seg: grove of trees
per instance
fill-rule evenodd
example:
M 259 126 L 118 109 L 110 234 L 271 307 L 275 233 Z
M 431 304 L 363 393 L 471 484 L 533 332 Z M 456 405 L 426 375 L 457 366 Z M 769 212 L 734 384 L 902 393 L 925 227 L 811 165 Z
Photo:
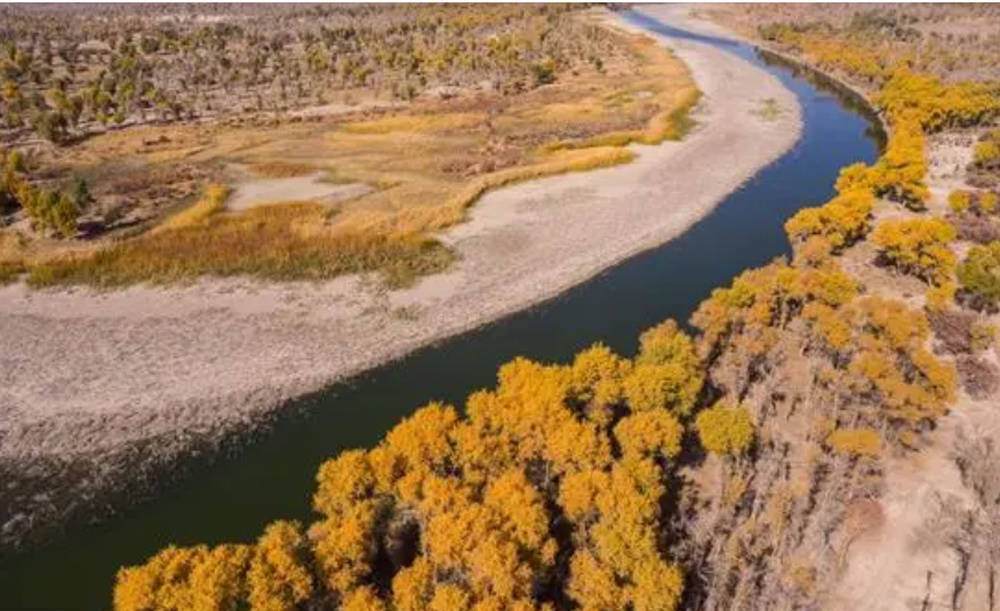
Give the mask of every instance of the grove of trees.
M 501 5 L 473 8 L 466 5 L 308 6 L 127 7 L 78 8 L 60 7 L 4 6 L 0 29 L 0 125 L 12 131 L 28 130 L 57 144 L 103 126 L 250 112 L 278 112 L 348 100 L 367 93 L 384 100 L 407 100 L 436 87 L 472 87 L 485 83 L 501 93 L 515 93 L 550 83 L 567 70 L 583 65 L 597 66 L 622 51 L 605 30 L 568 17 L 576 8 L 569 5 Z
M 676 608 L 683 589 L 683 571 L 662 543 L 667 521 L 662 505 L 689 418 L 704 380 L 694 343 L 671 322 L 645 332 L 639 356 L 629 361 L 598 344 L 579 354 L 570 366 L 544 365 L 519 358 L 500 368 L 497 388 L 470 395 L 463 415 L 450 406 L 431 403 L 395 427 L 375 449 L 347 451 L 320 467 L 313 505 L 321 517 L 308 528 L 285 521 L 270 525 L 256 544 L 165 549 L 142 566 L 121 570 L 115 590 L 115 609 L 290 609 L 307 601 L 348 609 L 538 609 L 575 604 L 585 609 L 670 610 Z M 698 419 L 698 433 L 731 453 L 747 449 L 754 435 L 746 412 L 717 406 Z
M 0 163 L 3 173 L 0 177 L 0 214 L 22 208 L 38 230 L 54 232 L 63 237 L 72 237 L 77 231 L 77 220 L 83 209 L 90 203 L 90 196 L 85 181 L 79 180 L 75 183 L 71 193 L 66 190 L 48 190 L 36 188 L 26 176 L 22 154 L 16 149 L 6 152 L 0 148 Z
M 955 256 L 948 244 L 958 236 L 956 230 L 948 221 L 938 218 L 916 218 L 912 219 L 889 219 L 879 224 L 871 236 L 873 243 L 879 247 L 881 255 L 887 262 L 905 273 L 910 273 L 932 284 L 941 284 L 949 278 L 955 263 Z

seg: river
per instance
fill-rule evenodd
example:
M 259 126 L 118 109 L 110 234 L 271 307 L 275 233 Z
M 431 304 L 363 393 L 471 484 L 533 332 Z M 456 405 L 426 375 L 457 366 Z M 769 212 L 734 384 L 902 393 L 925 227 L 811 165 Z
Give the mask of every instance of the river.
M 0 609 L 89 610 L 107 608 L 115 571 L 119 566 L 141 562 L 166 545 L 252 540 L 268 522 L 280 518 L 312 519 L 309 505 L 318 464 L 344 449 L 374 445 L 397 421 L 433 399 L 460 404 L 469 391 L 493 385 L 498 365 L 520 355 L 543 361 L 568 361 L 574 353 L 599 340 L 625 355 L 634 354 L 639 332 L 669 317 L 684 322 L 714 287 L 725 285 L 740 272 L 791 252 L 781 225 L 799 208 L 821 204 L 833 196 L 833 183 L 840 168 L 858 161 L 873 162 L 885 141 L 877 120 L 855 95 L 811 71 L 800 69 L 746 44 L 683 32 L 631 11 L 625 18 L 647 29 L 703 42 L 727 50 L 770 72 L 795 94 L 802 108 L 803 130 L 798 144 L 725 199 L 717 208 L 678 238 L 620 264 L 544 304 L 419 351 L 406 358 L 297 402 L 273 429 L 234 455 L 203 467 L 164 490 L 157 498 L 98 525 L 72 527 L 46 544 L 0 560 Z

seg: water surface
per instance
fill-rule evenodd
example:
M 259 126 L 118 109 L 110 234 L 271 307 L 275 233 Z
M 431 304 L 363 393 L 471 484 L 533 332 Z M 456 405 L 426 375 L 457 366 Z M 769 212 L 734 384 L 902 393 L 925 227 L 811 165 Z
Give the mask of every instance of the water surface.
M 416 408 L 434 399 L 460 404 L 469 391 L 493 385 L 497 366 L 519 355 L 543 361 L 567 361 L 576 352 L 599 340 L 625 355 L 634 354 L 639 332 L 669 317 L 683 322 L 712 288 L 726 284 L 740 272 L 791 252 L 781 226 L 800 207 L 822 204 L 833 195 L 832 185 L 840 168 L 856 161 L 873 162 L 884 140 L 877 121 L 858 99 L 828 80 L 761 53 L 750 45 L 680 31 L 630 11 L 625 17 L 647 29 L 703 42 L 727 50 L 770 72 L 796 95 L 802 108 L 803 132 L 798 144 L 725 199 L 715 210 L 673 241 L 624 262 L 540 306 L 428 348 L 299 402 L 275 429 L 234 457 L 217 462 L 163 491 L 160 496 L 100 525 L 72 528 L 43 546 L 0 561 L 0 609 L 90 610 L 106 608 L 117 567 L 141 562 L 165 545 L 254 540 L 266 523 L 279 518 L 311 519 L 309 501 L 318 464 L 344 449 L 374 445 L 388 429 Z

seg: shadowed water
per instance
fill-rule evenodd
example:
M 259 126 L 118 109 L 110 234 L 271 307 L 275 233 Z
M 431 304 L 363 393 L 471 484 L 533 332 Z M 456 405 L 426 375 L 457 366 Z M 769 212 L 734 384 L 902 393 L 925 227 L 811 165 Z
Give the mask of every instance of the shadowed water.
M 631 11 L 625 18 L 649 30 L 698 41 L 729 51 L 770 72 L 795 94 L 802 108 L 803 132 L 798 144 L 725 199 L 715 210 L 673 241 L 628 260 L 544 304 L 415 353 L 401 360 L 297 402 L 271 432 L 247 446 L 236 456 L 199 468 L 195 474 L 167 487 L 156 499 L 139 505 L 122 515 L 95 526 L 73 527 L 44 546 L 0 560 L 0 609 L 90 610 L 108 608 L 114 573 L 120 565 L 140 563 L 165 545 L 252 541 L 268 522 L 281 518 L 312 519 L 309 505 L 318 464 L 344 449 L 374 445 L 393 425 L 429 400 L 442 400 L 459 405 L 470 391 L 494 385 L 497 366 L 520 354 L 541 361 L 568 361 L 574 353 L 599 340 L 627 356 L 635 351 L 639 332 L 669 317 L 684 322 L 712 288 L 726 284 L 741 271 L 790 252 L 782 227 L 785 219 L 802 207 L 821 204 L 833 195 L 833 183 L 840 168 L 857 161 L 874 161 L 885 139 L 875 118 L 858 97 L 826 78 L 738 42 L 683 32 Z

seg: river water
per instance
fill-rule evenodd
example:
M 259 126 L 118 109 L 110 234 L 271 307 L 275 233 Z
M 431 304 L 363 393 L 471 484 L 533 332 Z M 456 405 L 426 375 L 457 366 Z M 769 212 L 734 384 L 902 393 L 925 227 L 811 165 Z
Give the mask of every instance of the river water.
M 231 457 L 200 468 L 149 501 L 99 525 L 72 527 L 46 544 L 15 556 L 0 557 L 0 609 L 91 610 L 107 608 L 115 571 L 122 565 L 140 563 L 165 545 L 252 541 L 268 522 L 280 518 L 312 519 L 309 505 L 317 465 L 344 449 L 373 446 L 397 421 L 433 399 L 460 404 L 469 391 L 493 385 L 497 366 L 519 355 L 543 361 L 568 361 L 574 353 L 599 340 L 625 355 L 634 354 L 639 332 L 669 317 L 684 322 L 712 288 L 726 284 L 740 272 L 791 252 L 781 225 L 800 207 L 822 204 L 833 195 L 833 183 L 840 168 L 856 161 L 874 161 L 885 139 L 877 120 L 857 97 L 822 76 L 785 63 L 746 44 L 682 32 L 637 13 L 626 12 L 626 18 L 650 30 L 692 39 L 727 50 L 770 72 L 797 96 L 803 112 L 803 132 L 798 144 L 725 199 L 715 210 L 673 241 L 621 263 L 589 281 L 537 307 L 428 348 L 296 403 L 275 428 Z

